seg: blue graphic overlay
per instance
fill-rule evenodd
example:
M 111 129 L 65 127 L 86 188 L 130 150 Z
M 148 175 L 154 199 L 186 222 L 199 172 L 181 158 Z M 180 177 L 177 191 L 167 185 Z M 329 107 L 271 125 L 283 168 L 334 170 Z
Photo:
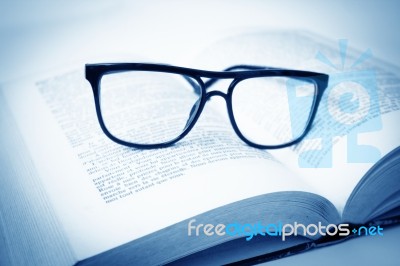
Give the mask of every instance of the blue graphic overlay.
M 357 67 L 367 60 L 372 56 L 371 50 L 367 50 L 360 55 L 348 68 L 346 67 L 347 51 L 347 40 L 339 40 L 340 65 L 338 67 L 321 52 L 317 52 L 316 59 L 335 70 L 330 74 L 328 87 L 323 97 L 318 110 L 317 116 L 312 129 L 299 146 L 300 152 L 298 162 L 300 168 L 328 168 L 332 167 L 332 149 L 335 137 L 347 136 L 347 154 L 342 154 L 348 158 L 347 163 L 374 163 L 381 158 L 381 153 L 376 147 L 369 145 L 359 143 L 359 135 L 362 133 L 374 132 L 382 129 L 379 99 L 376 75 L 374 69 L 358 69 Z M 298 110 L 294 110 L 290 107 L 296 105 L 300 101 L 305 101 L 310 97 L 314 97 L 314 95 L 300 96 L 296 94 L 296 82 L 287 85 L 291 122 L 295 120 Z M 304 148 L 306 142 L 313 143 Z M 295 127 L 292 122 L 292 128 L 296 128 Z

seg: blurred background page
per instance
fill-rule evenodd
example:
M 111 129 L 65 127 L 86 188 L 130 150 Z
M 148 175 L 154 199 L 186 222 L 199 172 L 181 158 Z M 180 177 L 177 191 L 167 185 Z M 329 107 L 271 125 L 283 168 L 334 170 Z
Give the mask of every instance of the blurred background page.
M 338 39 L 348 39 L 350 45 L 363 51 L 370 47 L 374 55 L 394 64 L 399 64 L 400 52 L 400 35 L 392 28 L 399 23 L 398 11 L 399 7 L 398 1 L 393 0 L 377 1 L 318 1 L 314 0 L 298 1 L 291 0 L 279 1 L 263 1 L 259 0 L 245 1 L 184 1 L 180 0 L 162 1 L 96 1 L 92 0 L 78 1 L 53 1 L 45 0 L 27 1 L 19 0 L 15 1 L 3 0 L 0 4 L 0 57 L 2 61 L 0 68 L 0 81 L 10 80 L 25 74 L 47 69 L 69 62 L 95 58 L 113 59 L 121 54 L 121 58 L 142 57 L 152 61 L 177 64 L 177 58 L 181 59 L 197 52 L 208 44 L 225 35 L 253 28 L 308 30 L 336 41 Z

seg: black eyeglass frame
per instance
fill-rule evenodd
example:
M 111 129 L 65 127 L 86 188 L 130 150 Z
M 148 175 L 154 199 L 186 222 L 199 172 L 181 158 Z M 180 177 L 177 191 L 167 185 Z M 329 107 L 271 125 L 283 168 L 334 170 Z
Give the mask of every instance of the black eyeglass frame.
M 243 141 L 250 146 L 262 149 L 275 149 L 284 148 L 295 144 L 301 141 L 307 134 L 310 130 L 319 106 L 322 96 L 328 85 L 329 76 L 326 74 L 314 72 L 248 65 L 239 65 L 228 68 L 223 71 L 211 71 L 194 69 L 169 65 L 146 63 L 101 63 L 97 64 L 85 64 L 85 71 L 86 78 L 91 85 L 93 92 L 97 117 L 102 130 L 110 139 L 119 144 L 140 149 L 150 149 L 167 147 L 177 142 L 186 136 L 196 123 L 208 99 L 214 96 L 220 96 L 225 99 L 230 121 L 235 132 L 239 137 Z M 105 124 L 102 116 L 100 102 L 100 85 L 101 79 L 105 74 L 119 73 L 129 71 L 140 71 L 159 72 L 183 75 L 193 87 L 195 92 L 199 94 L 200 102 L 196 112 L 190 123 L 188 123 L 181 134 L 175 138 L 167 142 L 156 144 L 142 144 L 127 142 L 116 137 L 110 133 Z M 310 81 L 315 84 L 316 91 L 310 114 L 304 132 L 298 137 L 289 142 L 277 145 L 261 145 L 248 140 L 240 131 L 235 120 L 232 107 L 232 94 L 235 87 L 238 83 L 246 79 L 262 77 L 285 77 Z M 229 86 L 226 94 L 220 91 L 213 91 L 207 92 L 207 89 L 219 79 L 233 79 Z M 202 78 L 209 78 L 208 82 L 203 82 Z M 237 71 L 237 69 L 247 69 L 245 70 Z M 196 85 L 191 79 L 196 80 Z

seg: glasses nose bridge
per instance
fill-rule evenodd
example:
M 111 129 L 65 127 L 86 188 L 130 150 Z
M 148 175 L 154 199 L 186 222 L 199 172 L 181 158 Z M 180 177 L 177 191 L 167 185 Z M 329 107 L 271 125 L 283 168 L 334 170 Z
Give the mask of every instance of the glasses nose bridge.
M 217 89 L 215 90 L 211 90 L 207 92 L 206 91 L 205 97 L 207 101 L 210 100 L 211 97 L 215 96 L 219 96 L 225 99 L 226 102 L 228 102 L 229 92 L 236 84 L 236 83 L 241 80 L 234 77 L 229 77 L 227 78 L 222 78 L 222 79 L 227 80 L 231 80 L 230 83 L 227 87 L 227 93 L 223 92 L 225 90 L 221 90 L 223 91 Z M 221 79 L 220 78 L 214 78 L 204 84 L 206 89 L 207 90 L 214 85 L 214 83 Z
M 208 100 L 212 97 L 217 96 L 219 96 L 225 99 L 226 102 L 227 96 L 228 95 L 224 93 L 224 92 L 216 90 L 208 92 L 207 92 L 205 96 L 206 100 Z

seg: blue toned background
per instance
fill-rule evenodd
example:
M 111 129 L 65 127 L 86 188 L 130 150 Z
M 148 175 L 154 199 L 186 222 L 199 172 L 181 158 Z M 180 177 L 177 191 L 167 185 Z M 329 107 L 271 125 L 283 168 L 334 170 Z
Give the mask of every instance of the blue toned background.
M 341 39 L 348 39 L 350 45 L 362 51 L 370 48 L 375 56 L 400 67 L 400 34 L 398 28 L 400 24 L 400 1 L 395 0 L 321 1 L 314 0 L 298 1 L 294 0 L 272 1 L 253 0 L 213 1 L 206 0 L 194 1 L 173 0 L 167 1 L 79 0 L 61 1 L 41 0 L 35 1 L 23 0 L 1 0 L 0 5 L 0 83 L 14 80 L 26 75 L 40 73 L 67 63 L 116 54 L 138 56 L 156 61 L 173 63 L 177 57 L 197 51 L 225 32 L 243 28 L 264 27 L 274 29 L 305 29 L 334 40 Z M 365 264 L 371 265 L 382 264 L 397 264 L 400 259 L 398 248 L 400 236 L 400 228 L 393 228 L 384 232 L 385 236 L 378 238 L 364 237 L 333 246 L 272 262 L 270 265 L 304 264 L 310 265 Z
M 306 29 L 333 39 L 348 39 L 351 45 L 362 50 L 370 48 L 375 56 L 398 65 L 400 57 L 400 35 L 396 29 L 400 21 L 398 14 L 400 7 L 399 1 L 393 0 L 321 1 L 313 0 L 299 1 L 293 0 L 275 1 L 267 0 L 245 1 L 241 0 L 225 1 L 193 1 L 173 0 L 169 1 L 85 0 L 56 1 L 46 0 L 1 0 L 0 5 L 0 57 L 2 61 L 0 65 L 0 81 L 18 77 L 29 72 L 44 70 L 68 61 L 81 59 L 85 57 L 119 52 L 141 55 L 145 58 L 155 58 L 159 61 L 173 62 L 177 55 L 206 43 L 224 31 L 244 27 L 267 27 L 277 29 Z

